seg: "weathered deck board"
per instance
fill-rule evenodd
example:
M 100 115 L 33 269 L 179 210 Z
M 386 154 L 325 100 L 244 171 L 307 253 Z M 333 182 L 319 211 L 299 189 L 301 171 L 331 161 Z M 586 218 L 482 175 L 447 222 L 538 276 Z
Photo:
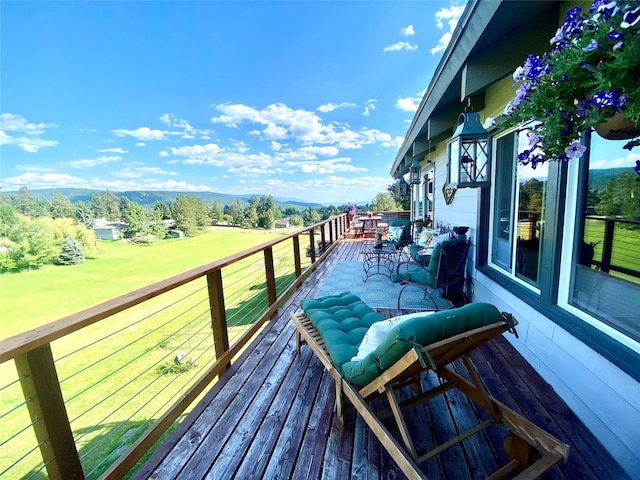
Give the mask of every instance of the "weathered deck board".
M 295 350 L 294 330 L 288 318 L 289 311 L 297 309 L 302 298 L 314 296 L 336 262 L 360 260 L 363 241 L 341 242 L 327 260 L 295 294 L 267 327 L 211 389 L 166 442 L 161 445 L 133 478 L 184 479 L 246 479 L 250 478 L 333 479 L 357 478 L 378 480 L 404 477 L 376 438 L 352 408 L 347 411 L 345 425 L 340 424 L 333 412 L 335 397 L 334 382 L 308 347 L 303 346 L 299 356 Z M 543 478 L 560 480 L 579 479 L 626 479 L 625 475 L 573 413 L 504 338 L 499 338 L 474 352 L 472 359 L 491 394 L 507 405 L 571 445 L 568 463 L 554 466 Z M 434 442 L 440 443 L 487 418 L 485 412 L 459 392 L 448 392 L 408 412 L 407 419 L 419 453 L 431 448 Z M 423 464 L 423 469 L 430 479 L 437 480 L 483 478 L 507 462 L 501 449 L 505 431 L 502 427 L 492 426 Z M 422 378 L 423 386 L 434 386 L 438 381 L 432 373 Z M 459 374 L 467 376 L 463 363 L 457 360 L 454 367 Z M 392 433 L 397 430 L 390 417 L 384 421 Z M 393 310 L 380 310 L 386 318 L 401 313 Z M 385 399 L 375 399 L 373 405 L 384 409 Z

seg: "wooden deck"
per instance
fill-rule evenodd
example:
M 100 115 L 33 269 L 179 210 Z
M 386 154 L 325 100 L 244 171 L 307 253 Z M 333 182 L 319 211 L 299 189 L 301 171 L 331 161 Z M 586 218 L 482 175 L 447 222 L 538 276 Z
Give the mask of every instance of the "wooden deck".
M 296 293 L 255 341 L 211 389 L 197 406 L 136 474 L 134 479 L 250 479 L 345 479 L 350 478 L 383 479 L 400 479 L 404 477 L 354 410 L 349 410 L 345 426 L 340 424 L 333 412 L 335 393 L 333 381 L 306 345 L 296 355 L 294 329 L 289 319 L 289 311 L 297 310 L 302 299 L 314 296 L 335 262 L 361 260 L 362 241 L 346 241 L 339 244 L 330 257 Z M 543 478 L 572 480 L 585 479 L 627 479 L 626 475 L 565 404 L 504 338 L 480 347 L 472 358 L 488 389 L 493 396 L 570 445 L 569 462 L 552 468 Z M 492 427 L 422 465 L 430 479 L 483 479 L 506 463 L 501 450 L 503 431 L 498 427 Z M 452 391 L 410 411 L 408 418 L 419 451 L 455 436 L 456 429 L 465 430 L 485 417 L 460 392 Z M 432 375 L 423 377 L 424 384 L 431 385 L 438 380 Z M 399 312 L 386 310 L 380 312 L 389 318 Z M 465 373 L 461 362 L 455 366 L 461 374 Z M 391 420 L 388 426 L 394 432 Z

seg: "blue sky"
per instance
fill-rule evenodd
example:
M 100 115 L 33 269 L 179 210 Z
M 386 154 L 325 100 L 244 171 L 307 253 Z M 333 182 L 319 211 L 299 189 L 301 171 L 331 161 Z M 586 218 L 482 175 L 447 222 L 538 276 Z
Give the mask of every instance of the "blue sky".
M 3 191 L 63 187 L 122 190 L 171 190 L 266 195 L 337 204 L 353 201 L 369 201 L 390 184 L 389 170 L 422 95 L 445 48 L 449 34 L 463 10 L 464 1 L 290 1 L 213 1 L 1 2 L 0 185 Z

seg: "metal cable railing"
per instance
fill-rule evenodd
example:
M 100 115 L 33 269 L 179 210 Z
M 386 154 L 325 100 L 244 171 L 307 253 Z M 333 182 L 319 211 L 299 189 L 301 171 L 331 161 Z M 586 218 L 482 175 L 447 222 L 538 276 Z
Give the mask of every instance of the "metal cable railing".
M 252 339 L 271 316 L 271 312 L 290 295 L 297 279 L 310 271 L 314 259 L 305 255 L 310 244 L 309 227 L 233 256 L 184 273 L 61 319 L 39 332 L 3 340 L 0 346 L 0 393 L 2 397 L 0 445 L 0 478 L 39 478 L 49 471 L 60 471 L 62 476 L 83 476 L 90 479 L 122 477 L 168 431 L 176 426 L 176 421 Z M 341 237 L 345 223 L 332 219 L 324 223 L 322 232 L 315 227 L 314 243 L 322 240 L 325 249 Z M 69 436 L 59 427 L 61 419 L 68 426 Z

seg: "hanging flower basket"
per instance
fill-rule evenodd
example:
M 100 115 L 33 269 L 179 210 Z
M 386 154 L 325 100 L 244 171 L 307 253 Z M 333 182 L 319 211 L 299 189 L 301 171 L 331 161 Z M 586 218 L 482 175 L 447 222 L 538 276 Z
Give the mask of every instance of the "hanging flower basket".
M 627 140 L 632 139 L 640 135 L 640 125 L 626 119 L 623 111 L 618 111 L 611 117 L 595 126 L 595 130 L 602 138 L 610 140 Z
M 518 160 L 535 168 L 537 164 L 550 160 L 566 161 L 581 157 L 587 148 L 580 143 L 580 133 L 595 129 L 607 139 L 631 139 L 625 147 L 630 149 L 640 144 L 640 44 L 640 4 L 635 0 L 613 1 L 595 0 L 587 13 L 577 7 L 570 9 L 563 24 L 551 40 L 552 50 L 540 56 L 531 53 L 523 65 L 514 72 L 514 84 L 518 85 L 515 98 L 508 104 L 505 113 L 508 117 L 506 127 L 532 122 L 529 144 L 518 156 Z M 631 125 L 615 126 L 603 124 L 614 117 L 621 117 Z

